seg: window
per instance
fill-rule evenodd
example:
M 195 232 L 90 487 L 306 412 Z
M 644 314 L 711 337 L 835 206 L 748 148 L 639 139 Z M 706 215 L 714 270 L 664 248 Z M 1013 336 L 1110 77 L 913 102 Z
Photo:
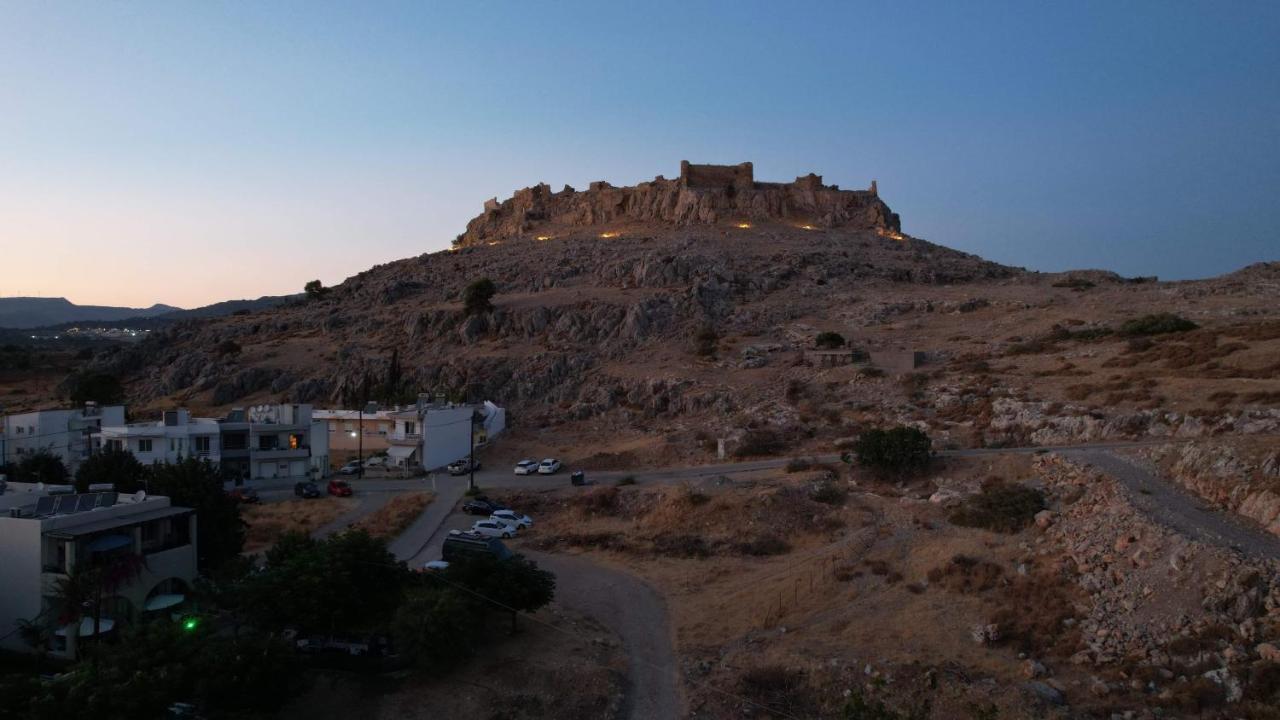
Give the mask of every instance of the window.
M 389 423 L 378 423 L 378 433 L 381 435 L 386 435 L 389 430 Z
M 197 436 L 193 439 L 194 451 L 197 453 L 204 454 L 208 454 L 210 451 L 211 444 L 209 436 Z
M 176 449 L 176 440 L 173 438 L 169 438 L 169 451 L 173 453 Z
M 354 430 L 354 424 L 351 422 L 344 422 L 344 430 L 349 432 Z
M 148 453 L 152 452 L 152 439 L 146 438 L 138 439 L 138 451 L 144 453 Z
M 119 439 L 110 439 L 106 441 L 106 445 L 108 450 L 118 452 L 123 450 L 123 442 Z
M 289 434 L 289 448 L 292 450 L 298 450 L 304 443 L 304 436 L 297 434 Z
M 274 450 L 279 448 L 279 438 L 275 435 L 261 435 L 259 438 L 259 450 Z
M 405 435 L 411 435 L 415 434 L 416 427 L 416 423 L 412 421 L 405 421 Z
M 23 426 L 17 426 L 16 429 L 16 434 L 20 435 L 24 434 L 25 430 Z

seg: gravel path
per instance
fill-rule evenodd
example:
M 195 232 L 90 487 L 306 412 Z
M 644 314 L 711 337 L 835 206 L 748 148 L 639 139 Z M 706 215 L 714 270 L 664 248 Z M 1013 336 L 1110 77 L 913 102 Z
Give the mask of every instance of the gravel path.
M 1085 463 L 1117 479 L 1136 507 L 1157 521 L 1189 537 L 1207 543 L 1236 550 L 1254 558 L 1265 559 L 1280 559 L 1280 539 L 1234 515 L 1209 508 L 1203 500 L 1155 474 L 1147 465 L 1139 460 L 1119 457 L 1109 451 L 1092 449 L 1064 451 L 1063 456 Z
M 637 720 L 682 717 L 683 711 L 677 680 L 677 664 L 665 602 L 661 595 L 645 582 L 628 573 L 599 565 L 580 557 L 524 551 L 525 555 L 556 575 L 556 602 L 577 612 L 589 615 L 619 635 L 628 659 L 628 685 L 623 707 L 625 717 Z

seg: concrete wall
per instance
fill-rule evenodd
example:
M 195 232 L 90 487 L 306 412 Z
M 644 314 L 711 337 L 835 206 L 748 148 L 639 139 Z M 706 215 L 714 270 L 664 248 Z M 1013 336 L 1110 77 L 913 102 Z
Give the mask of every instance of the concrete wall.
M 424 469 L 431 470 L 436 469 L 467 456 L 470 451 L 471 434 L 470 419 L 473 410 L 470 406 L 456 408 L 432 409 L 422 418 L 423 443 L 422 448 L 422 465 Z
M 0 646 L 7 649 L 22 651 L 31 651 L 16 632 L 19 620 L 31 620 L 38 616 L 42 608 L 42 570 L 41 521 L 33 518 L 16 518 L 0 517 L 0 589 L 0 636 L 6 636 Z

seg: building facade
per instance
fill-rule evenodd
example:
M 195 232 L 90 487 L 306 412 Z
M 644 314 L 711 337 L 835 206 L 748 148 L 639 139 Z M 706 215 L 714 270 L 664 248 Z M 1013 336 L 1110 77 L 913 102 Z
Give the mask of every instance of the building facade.
M 193 509 L 172 506 L 168 498 L 106 492 L 79 494 L 50 494 L 31 485 L 12 482 L 0 496 L 0 605 L 0 647 L 18 651 L 35 651 L 17 630 L 26 621 L 47 629 L 48 646 L 42 649 L 60 657 L 75 658 L 81 637 L 112 633 L 122 625 L 157 615 L 170 615 L 181 610 L 197 575 L 196 518 Z M 58 594 L 59 582 L 87 564 L 100 567 L 127 563 L 139 569 L 135 578 L 121 586 L 92 610 L 86 608 L 68 615 Z
M 329 467 L 329 435 L 327 422 L 312 419 L 312 405 L 306 404 L 257 405 L 246 409 L 235 409 L 218 422 L 221 442 L 220 463 L 225 475 L 238 481 L 269 479 L 305 479 L 314 475 L 327 475 Z
M 328 410 L 316 409 L 313 413 L 313 419 L 326 423 L 330 460 L 335 464 L 340 464 L 355 458 L 362 452 L 365 457 L 387 451 L 390 445 L 388 439 L 394 428 L 395 421 L 391 416 L 392 411 L 382 410 L 361 413 L 355 410 L 332 409 Z
M 199 458 L 218 464 L 221 459 L 221 434 L 219 422 L 210 418 L 192 418 L 186 409 L 164 411 L 160 420 L 152 422 L 127 424 L 114 426 L 105 425 L 98 431 L 95 446 L 105 450 L 129 450 L 142 464 L 175 463 L 185 458 Z
M 125 421 L 125 406 L 100 406 L 88 402 L 83 408 L 42 410 L 4 416 L 0 421 L 0 450 L 0 465 L 20 462 L 29 455 L 46 452 L 60 459 L 69 472 L 74 473 L 80 463 L 94 451 L 93 438 L 103 425 L 123 425 Z
M 387 439 L 389 446 L 387 452 L 391 464 L 398 467 L 415 468 L 431 471 L 469 456 L 473 440 L 476 447 L 480 447 L 499 435 L 505 428 L 505 410 L 488 401 L 482 404 L 458 404 L 434 402 L 424 396 L 414 408 L 388 413 L 395 424 Z

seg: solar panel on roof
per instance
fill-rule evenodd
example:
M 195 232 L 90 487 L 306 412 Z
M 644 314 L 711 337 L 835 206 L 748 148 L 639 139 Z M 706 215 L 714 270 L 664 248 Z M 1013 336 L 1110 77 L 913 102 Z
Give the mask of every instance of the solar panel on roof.
M 98 499 L 97 494 L 82 494 L 77 496 L 78 500 L 75 512 L 84 512 L 92 509 L 97 505 Z
M 35 514 L 39 516 L 49 515 L 53 513 L 57 498 L 50 496 L 42 496 L 37 499 Z
M 64 495 L 56 497 L 57 503 L 54 509 L 54 514 L 67 514 L 74 513 L 78 502 L 78 497 L 75 495 Z

